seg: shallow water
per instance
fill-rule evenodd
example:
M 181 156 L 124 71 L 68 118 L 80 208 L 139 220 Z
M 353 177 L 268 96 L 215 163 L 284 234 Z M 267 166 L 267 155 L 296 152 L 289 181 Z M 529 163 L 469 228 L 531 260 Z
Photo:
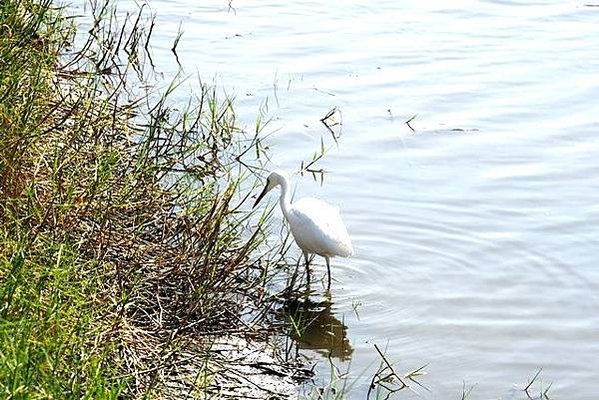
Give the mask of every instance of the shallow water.
M 167 78 L 177 71 L 169 51 L 181 22 L 184 35 L 176 50 L 185 72 L 219 84 L 236 97 L 237 113 L 250 130 L 260 108 L 273 120 L 264 132 L 275 132 L 267 139 L 275 165 L 294 172 L 320 148 L 321 137 L 330 149 L 318 166 L 329 171 L 322 186 L 309 176 L 296 177 L 298 195 L 315 195 L 340 206 L 355 246 L 354 258 L 333 260 L 333 305 L 326 316 L 347 326 L 336 331 L 348 338 L 336 342 L 351 346 L 332 355 L 343 371 L 351 357 L 354 399 L 363 399 L 378 358 L 372 344 L 387 346 L 387 356 L 402 372 L 427 364 L 428 375 L 420 379 L 432 392 L 416 389 L 423 399 L 460 398 L 463 383 L 476 385 L 471 398 L 522 398 L 520 390 L 541 366 L 543 384 L 554 383 L 549 393 L 555 398 L 598 399 L 599 392 L 599 160 L 599 9 L 584 1 L 461 1 L 447 2 L 393 1 L 297 2 L 249 1 L 209 1 L 155 0 L 150 3 L 158 22 L 154 32 L 154 60 Z M 342 126 L 338 148 L 320 120 L 334 105 L 341 110 Z M 326 376 L 325 343 L 305 343 L 303 352 L 321 361 L 321 373 Z M 323 263 L 317 260 L 315 274 L 324 275 Z M 400 398 L 419 397 L 405 392 Z

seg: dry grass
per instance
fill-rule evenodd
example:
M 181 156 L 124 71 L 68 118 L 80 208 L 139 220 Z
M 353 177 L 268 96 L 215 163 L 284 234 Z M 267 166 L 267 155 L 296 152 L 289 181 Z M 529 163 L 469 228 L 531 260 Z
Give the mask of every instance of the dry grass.
M 4 31 L 0 44 L 2 80 L 0 84 L 0 231 L 2 242 L 0 253 L 0 343 L 0 390 L 9 397 L 25 396 L 70 398 L 181 397 L 210 391 L 218 370 L 211 365 L 211 346 L 217 336 L 232 335 L 266 338 L 272 329 L 266 321 L 274 300 L 267 289 L 282 256 L 276 252 L 257 251 L 265 235 L 259 226 L 267 216 L 253 216 L 245 205 L 261 164 L 261 149 L 256 132 L 248 135 L 236 127 L 232 102 L 218 99 L 214 89 L 205 86 L 183 111 L 171 99 L 177 84 L 140 93 L 135 89 L 147 85 L 148 44 L 154 24 L 142 11 L 118 23 L 110 3 L 92 3 L 94 22 L 84 41 L 77 38 L 75 28 L 50 1 L 3 2 L 0 25 Z

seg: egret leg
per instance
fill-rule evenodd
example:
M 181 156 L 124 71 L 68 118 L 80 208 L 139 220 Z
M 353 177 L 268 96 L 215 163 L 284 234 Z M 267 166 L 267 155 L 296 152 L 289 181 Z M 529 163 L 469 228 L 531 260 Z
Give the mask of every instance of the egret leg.
M 327 268 L 328 279 L 328 283 L 327 290 L 330 289 L 331 283 L 331 277 L 330 266 L 330 262 L 329 257 L 325 257 Z
M 309 260 L 309 255 L 307 252 L 303 252 L 305 260 L 306 266 L 307 280 L 307 284 L 311 283 L 310 282 L 310 277 Z

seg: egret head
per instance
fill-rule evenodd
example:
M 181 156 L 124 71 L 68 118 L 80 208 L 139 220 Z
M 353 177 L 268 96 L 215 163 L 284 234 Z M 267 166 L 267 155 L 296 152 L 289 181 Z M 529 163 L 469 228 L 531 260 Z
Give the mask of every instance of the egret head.
M 288 176 L 286 172 L 281 170 L 273 170 L 269 175 L 267 179 L 266 185 L 254 204 L 253 207 L 254 208 L 268 192 L 278 186 L 287 185 Z

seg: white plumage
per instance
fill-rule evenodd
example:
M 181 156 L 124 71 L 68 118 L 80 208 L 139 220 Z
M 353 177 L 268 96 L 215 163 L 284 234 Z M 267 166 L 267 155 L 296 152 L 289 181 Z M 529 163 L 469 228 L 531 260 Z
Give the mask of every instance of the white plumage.
M 351 241 L 345 226 L 341 218 L 338 208 L 330 205 L 318 199 L 306 197 L 295 202 L 291 205 L 289 214 L 287 218 L 291 228 L 292 233 L 299 247 L 306 252 L 319 255 L 323 257 L 329 257 L 340 256 L 345 257 L 350 256 L 353 252 Z
M 268 176 L 266 186 L 255 202 L 254 207 L 258 204 L 265 194 L 277 186 L 281 186 L 280 205 L 284 216 L 288 222 L 294 239 L 304 254 L 309 280 L 309 271 L 308 266 L 310 253 L 324 257 L 327 265 L 328 283 L 330 288 L 330 258 L 337 256 L 346 257 L 352 255 L 353 249 L 349 235 L 340 215 L 338 208 L 318 199 L 307 197 L 291 203 L 289 191 L 287 174 L 283 171 L 275 170 Z

